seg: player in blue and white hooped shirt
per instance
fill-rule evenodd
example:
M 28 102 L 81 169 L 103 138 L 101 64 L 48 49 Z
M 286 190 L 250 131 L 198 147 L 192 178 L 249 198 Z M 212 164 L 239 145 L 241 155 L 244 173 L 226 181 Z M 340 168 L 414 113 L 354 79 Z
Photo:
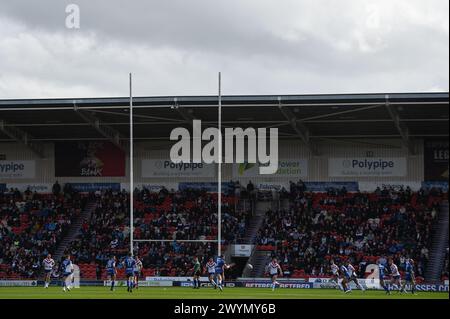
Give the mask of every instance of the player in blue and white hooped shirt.
M 269 263 L 267 267 L 267 271 L 269 274 L 271 278 L 272 283 L 271 288 L 272 286 L 272 291 L 275 291 L 276 286 L 279 285 L 279 282 L 277 281 L 278 277 L 283 275 L 283 272 L 281 267 L 278 263 L 276 258 L 273 258 L 271 262 Z
M 402 290 L 402 291 L 406 293 L 406 284 L 410 284 L 411 286 L 411 293 L 415 295 L 416 295 L 415 291 L 416 287 L 414 265 L 414 260 L 410 258 L 406 260 L 405 267 L 405 279 L 403 283 Z
M 117 261 L 115 256 L 111 256 L 107 263 L 106 268 L 109 281 L 110 279 L 111 285 L 110 291 L 114 291 L 116 278 L 117 274 L 116 263 Z
M 216 275 L 216 274 L 215 270 L 217 265 L 213 258 L 209 258 L 209 259 L 206 265 L 206 269 L 210 283 L 214 286 L 214 289 L 217 289 L 217 285 L 218 286 L 214 279 L 215 279 Z
M 401 292 L 402 290 L 401 278 L 401 274 L 399 272 L 397 265 L 394 263 L 393 258 L 389 258 L 389 261 L 388 261 L 390 269 L 391 275 L 391 285 L 393 286 L 397 286 L 398 291 Z
M 347 268 L 343 263 L 340 267 L 340 271 L 342 278 L 342 283 L 343 291 L 346 293 L 352 292 L 351 291 L 349 284 L 350 280 L 350 276 L 349 272 Z
M 222 291 L 223 291 L 224 271 L 227 266 L 226 262 L 225 264 L 224 256 L 222 255 L 217 257 L 216 262 L 215 271 L 215 275 L 217 279 L 217 285 L 221 292 Z
M 73 276 L 74 268 L 72 262 L 70 258 L 70 255 L 67 255 L 65 259 L 63 261 L 61 265 L 62 274 L 63 282 L 63 290 L 64 292 L 69 291 L 71 290 L 72 274 Z
M 45 288 L 48 288 L 51 280 L 51 275 L 55 266 L 55 261 L 50 257 L 52 257 L 51 254 L 48 254 L 46 258 L 43 260 L 43 264 L 45 273 Z
M 382 260 L 378 260 L 377 263 L 378 267 L 378 271 L 380 286 L 385 290 L 386 294 L 390 294 L 390 290 L 389 286 L 385 284 L 386 266 L 380 261 Z
M 140 260 L 138 256 L 136 256 L 135 259 L 134 276 L 134 288 L 138 289 L 139 287 L 139 278 L 141 274 L 143 268 L 143 264 L 141 260 Z
M 365 290 L 359 282 L 357 277 L 355 268 L 354 267 L 349 261 L 346 262 L 346 267 L 349 274 L 349 283 L 352 282 L 354 282 L 359 289 L 364 292 L 365 292 Z
M 127 278 L 127 290 L 128 292 L 132 292 L 134 283 L 134 271 L 136 262 L 131 253 L 130 252 L 123 262 L 123 265 L 125 269 L 125 273 Z

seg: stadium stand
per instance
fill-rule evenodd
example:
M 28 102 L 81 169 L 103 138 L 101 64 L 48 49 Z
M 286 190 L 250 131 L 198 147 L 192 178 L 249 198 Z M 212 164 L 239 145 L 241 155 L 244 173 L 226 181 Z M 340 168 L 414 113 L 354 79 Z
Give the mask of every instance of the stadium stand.
M 271 256 L 277 256 L 280 260 L 285 274 L 292 277 L 329 276 L 328 265 L 331 258 L 342 260 L 349 259 L 359 267 L 360 276 L 364 277 L 366 264 L 376 262 L 379 258 L 394 257 L 401 266 L 407 256 L 416 260 L 418 277 L 423 277 L 429 258 L 428 250 L 431 243 L 432 228 L 443 200 L 447 198 L 447 194 L 434 190 L 430 192 L 422 191 L 414 194 L 409 188 L 398 190 L 386 189 L 378 189 L 373 193 L 347 193 L 345 189 L 331 190 L 327 193 L 300 193 L 293 196 L 290 209 L 267 212 L 266 220 L 256 239 L 259 250 L 269 251 Z
M 290 203 L 289 209 L 269 210 L 254 240 L 258 250 L 279 258 L 286 277 L 329 277 L 328 261 L 332 258 L 343 260 L 350 259 L 357 266 L 361 277 L 365 276 L 365 265 L 375 263 L 377 259 L 394 256 L 399 265 L 403 265 L 406 256 L 416 259 L 418 280 L 422 280 L 429 258 L 429 249 L 433 226 L 442 201 L 447 199 L 447 194 L 437 190 L 413 192 L 408 188 L 399 190 L 387 189 L 378 189 L 373 193 L 349 193 L 344 189 L 331 189 L 326 193 L 310 193 L 303 187 L 292 186 L 289 192 L 283 190 Z M 135 223 L 135 239 L 166 239 L 174 241 L 140 243 L 137 251 L 144 263 L 143 276 L 187 276 L 191 274 L 193 254 L 204 260 L 216 253 L 216 245 L 211 242 L 196 243 L 176 242 L 182 239 L 214 240 L 217 231 L 215 210 L 216 196 L 203 191 L 187 190 L 180 192 L 164 190 L 153 194 L 147 190 L 135 191 L 136 216 Z M 52 253 L 67 231 L 67 227 L 80 213 L 88 198 L 74 194 L 70 196 L 28 194 L 12 190 L 0 194 L 2 217 L 0 227 L 0 278 L 38 278 L 40 274 L 40 262 L 47 253 Z M 128 193 L 105 190 L 89 196 L 96 202 L 96 208 L 90 219 L 83 221 L 77 237 L 66 249 L 80 268 L 82 279 L 105 279 L 104 263 L 111 254 L 121 257 L 127 253 L 129 245 Z M 251 215 L 250 211 L 234 210 L 236 197 L 227 195 L 223 200 L 225 209 L 223 224 L 225 237 L 223 245 L 239 242 L 245 237 Z M 442 275 L 443 279 L 448 278 L 448 248 L 446 262 Z M 119 277 L 123 277 L 123 270 L 119 270 Z
M 40 261 L 49 253 L 53 253 L 61 240 L 67 232 L 69 226 L 81 212 L 87 199 L 76 194 L 56 195 L 41 195 L 27 191 L 22 194 L 16 188 L 5 192 L 0 192 L 0 278 L 36 278 L 42 270 Z
M 279 128 L 281 162 L 299 164 L 300 170 L 272 177 L 256 176 L 248 166 L 239 171 L 232 164 L 223 167 L 223 180 L 233 179 L 224 198 L 223 222 L 224 252 L 232 244 L 258 244 L 248 261 L 255 267 L 245 277 L 264 276 L 264 265 L 270 255 L 278 256 L 288 277 L 327 276 L 326 261 L 333 256 L 352 259 L 362 273 L 366 264 L 381 256 L 395 255 L 399 266 L 407 255 L 416 259 L 417 273 L 422 276 L 448 278 L 448 214 L 442 214 L 439 207 L 448 196 L 436 190 L 419 189 L 425 183 L 445 183 L 449 176 L 444 154 L 448 161 L 448 93 L 367 94 L 223 96 L 223 124 L 255 129 L 273 127 Z M 54 252 L 58 260 L 65 251 L 72 254 L 84 279 L 104 278 L 104 261 L 111 252 L 120 257 L 129 250 L 129 155 L 128 98 L 0 100 L 3 129 L 18 136 L 0 131 L 0 160 L 20 164 L 29 159 L 22 176 L 4 175 L 0 183 L 0 278 L 40 278 L 40 263 L 46 252 Z M 164 163 L 169 160 L 169 136 L 174 127 L 182 126 L 189 130 L 191 125 L 185 114 L 213 127 L 217 124 L 217 96 L 180 97 L 136 97 L 134 175 L 136 185 L 164 186 L 175 189 L 155 192 L 144 189 L 134 190 L 134 239 L 163 239 L 169 242 L 135 242 L 135 248 L 144 261 L 144 275 L 190 275 L 192 255 L 207 256 L 216 253 L 217 245 L 206 241 L 217 236 L 216 196 L 212 187 L 209 193 L 186 188 L 186 184 L 211 184 L 217 182 L 215 172 L 200 171 L 200 176 L 180 175 L 172 169 L 159 176 L 162 166 L 144 165 L 146 161 Z M 384 176 L 357 175 L 333 175 L 328 165 L 362 158 L 395 162 L 395 170 Z M 339 188 L 308 190 L 307 183 L 326 184 L 336 182 L 366 186 L 362 193 Z M 41 194 L 4 189 L 9 184 L 42 187 Z M 73 193 L 72 182 L 88 193 L 82 196 Z M 396 189 L 378 189 L 373 185 L 396 184 Z M 180 242 L 186 239 L 204 240 L 199 243 Z M 436 150 L 442 160 L 438 164 L 433 156 Z M 57 121 L 47 126 L 50 113 Z M 86 205 L 92 205 L 92 211 L 82 212 Z M 89 194 L 98 183 L 100 190 Z M 73 114 L 88 114 L 93 117 L 80 117 Z M 50 185 L 57 177 L 61 183 Z M 428 147 L 428 143 L 445 146 Z M 109 171 L 100 173 L 107 165 Z

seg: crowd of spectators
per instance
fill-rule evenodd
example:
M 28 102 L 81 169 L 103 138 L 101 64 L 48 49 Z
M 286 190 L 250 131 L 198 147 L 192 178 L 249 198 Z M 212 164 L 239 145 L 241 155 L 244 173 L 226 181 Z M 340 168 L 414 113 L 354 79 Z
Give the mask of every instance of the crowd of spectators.
M 129 195 L 126 191 L 119 192 L 108 190 L 105 190 L 94 193 L 93 199 L 96 203 L 96 209 L 92 212 L 90 220 L 84 220 L 79 233 L 75 240 L 69 246 L 66 253 L 70 254 L 76 263 L 86 263 L 95 262 L 104 263 L 109 257 L 111 251 L 118 253 L 127 252 L 130 237 L 129 220 Z
M 0 265 L 4 265 L 0 268 L 0 277 L 11 276 L 17 276 L 23 278 L 34 278 L 42 271 L 41 262 L 48 253 L 53 253 L 73 221 L 80 213 L 86 203 L 86 199 L 71 193 L 66 194 L 40 195 L 29 190 L 21 192 L 17 189 L 12 189 L 0 193 Z
M 192 256 L 197 255 L 206 257 L 214 255 L 217 244 L 212 241 L 217 239 L 217 194 L 208 193 L 204 190 L 189 189 L 181 191 L 163 189 L 156 193 L 145 189 L 134 191 L 134 228 L 135 248 L 143 261 L 144 268 L 151 269 L 162 274 L 187 274 L 192 267 Z M 97 207 L 93 213 L 90 220 L 84 221 L 79 235 L 71 244 L 67 252 L 72 255 L 76 263 L 104 265 L 111 254 L 121 257 L 129 251 L 129 195 L 125 192 L 104 191 L 96 195 Z M 222 197 L 222 229 L 224 245 L 238 242 L 243 238 L 251 216 L 251 211 L 235 210 L 235 197 L 230 195 Z M 138 242 L 147 239 L 156 240 L 155 242 Z M 187 240 L 200 242 L 183 242 Z
M 209 240 L 217 238 L 217 194 L 209 193 L 204 190 L 198 190 L 190 189 L 174 192 L 169 192 L 164 189 L 155 195 L 145 190 L 139 193 L 135 216 L 135 223 L 136 227 L 135 234 L 136 238 L 150 239 L 191 240 Z M 235 196 L 226 196 L 222 198 L 222 230 L 225 242 L 235 242 L 240 240 L 243 236 L 250 216 L 248 212 L 239 211 L 235 209 Z
M 323 193 L 313 193 L 308 191 L 302 180 L 290 183 L 289 190 L 283 189 L 278 193 L 279 198 L 289 199 L 290 209 L 268 212 L 264 222 L 255 239 L 258 249 L 270 251 L 272 255 L 278 257 L 286 276 L 326 276 L 329 271 L 329 259 L 334 258 L 338 260 L 350 259 L 358 268 L 359 274 L 363 276 L 367 265 L 392 255 L 400 267 L 408 256 L 416 261 L 417 276 L 423 276 L 429 259 L 432 229 L 441 202 L 447 195 L 438 190 L 422 190 L 415 192 L 408 188 L 392 189 L 378 189 L 372 193 L 348 193 L 346 189 L 329 189 Z M 85 264 L 95 268 L 98 278 L 104 277 L 104 266 L 111 253 L 121 258 L 130 250 L 129 192 L 123 191 L 102 190 L 84 197 L 79 195 L 66 185 L 62 187 L 56 182 L 50 195 L 42 195 L 29 191 L 21 192 L 16 189 L 0 192 L 0 265 L 8 265 L 0 269 L 0 277 L 6 273 L 16 274 L 23 278 L 36 278 L 42 269 L 41 262 L 47 253 L 53 253 L 70 225 L 78 216 L 88 201 L 95 202 L 96 207 L 89 220 L 84 220 L 77 238 L 68 246 L 66 253 L 71 254 L 76 264 Z M 217 195 L 204 190 L 190 189 L 177 191 L 164 189 L 154 193 L 146 189 L 134 190 L 134 238 L 138 240 L 152 239 L 157 241 L 135 243 L 135 251 L 141 258 L 148 275 L 188 276 L 192 269 L 192 256 L 199 256 L 202 261 L 215 254 L 217 247 Z M 223 245 L 240 243 L 246 234 L 252 216 L 251 211 L 237 209 L 236 198 L 254 198 L 260 195 L 251 181 L 245 187 L 234 181 L 222 199 L 222 225 Z M 442 276 L 448 279 L 448 249 L 446 263 Z
M 298 192 L 291 203 L 290 210 L 268 211 L 264 226 L 257 235 L 256 242 L 260 249 L 271 251 L 273 256 L 278 256 L 287 275 L 312 275 L 319 276 L 328 274 L 330 259 L 349 259 L 359 267 L 360 275 L 364 275 L 365 266 L 387 256 L 393 256 L 401 266 L 407 257 L 415 259 L 417 275 L 423 276 L 429 257 L 429 248 L 431 243 L 432 227 L 442 199 L 446 196 L 439 191 L 422 190 L 416 194 L 408 188 L 394 189 L 377 189 L 374 193 L 349 193 L 344 189 L 334 190 L 330 189 L 327 193 L 318 193 Z

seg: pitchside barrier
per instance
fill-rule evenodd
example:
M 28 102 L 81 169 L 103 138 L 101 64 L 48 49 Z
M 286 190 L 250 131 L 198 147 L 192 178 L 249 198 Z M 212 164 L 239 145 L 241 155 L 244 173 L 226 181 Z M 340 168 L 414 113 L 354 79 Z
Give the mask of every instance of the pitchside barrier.
M 423 188 L 429 189 L 434 188 L 442 189 L 444 191 L 448 191 L 448 181 L 426 182 L 402 181 L 380 182 L 369 182 L 361 181 L 359 182 L 305 182 L 307 189 L 312 192 L 325 192 L 330 188 L 335 188 L 339 189 L 345 187 L 348 192 L 373 192 L 377 187 L 381 188 L 392 188 L 397 189 L 409 187 L 415 192 Z M 187 188 L 194 189 L 203 189 L 209 192 L 217 192 L 217 183 L 209 183 L 193 182 L 191 183 L 170 183 L 164 184 L 137 183 L 135 186 L 140 189 L 145 188 L 152 192 L 158 192 L 164 187 L 168 189 L 182 190 Z M 71 183 L 72 188 L 81 193 L 86 193 L 104 190 L 111 190 L 118 191 L 125 190 L 129 191 L 129 183 Z M 53 184 L 45 183 L 0 183 L 0 191 L 5 191 L 13 188 L 23 192 L 28 189 L 32 192 L 36 192 L 42 194 L 51 194 Z M 289 183 L 275 182 L 259 182 L 256 186 L 258 190 L 265 191 L 280 191 L 282 188 L 289 189 Z M 226 193 L 230 187 L 229 183 L 224 182 L 221 189 Z
M 310 278 L 308 279 L 279 279 L 281 289 L 337 289 L 329 278 Z M 139 287 L 193 287 L 193 282 L 191 277 L 149 277 L 144 281 L 139 281 Z M 245 288 L 271 288 L 273 283 L 267 278 L 256 278 L 252 279 L 246 278 L 240 278 L 235 281 L 225 281 L 224 286 L 230 288 L 238 287 Z M 45 282 L 41 280 L 0 280 L 0 287 L 43 287 Z M 416 284 L 416 290 L 426 292 L 449 292 L 449 282 L 447 280 L 439 284 Z M 380 285 L 378 279 L 359 279 L 360 284 L 366 289 L 373 290 L 383 290 Z M 93 286 L 100 286 L 109 287 L 111 283 L 110 281 L 80 280 L 80 287 Z M 205 288 L 213 288 L 206 277 L 201 277 L 201 286 Z M 52 280 L 51 286 L 62 286 L 62 280 Z M 126 287 L 126 281 L 120 280 L 116 282 L 116 287 Z M 350 283 L 350 287 L 356 290 L 357 288 L 354 283 Z M 407 285 L 406 288 L 409 292 L 411 289 L 411 285 Z M 389 287 L 394 290 L 391 284 L 386 282 Z

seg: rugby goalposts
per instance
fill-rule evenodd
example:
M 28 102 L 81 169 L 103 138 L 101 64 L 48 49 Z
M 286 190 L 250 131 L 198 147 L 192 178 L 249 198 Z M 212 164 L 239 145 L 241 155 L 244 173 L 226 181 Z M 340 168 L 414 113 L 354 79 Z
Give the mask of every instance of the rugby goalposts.
M 222 84 L 221 71 L 218 74 L 218 129 L 219 133 L 218 150 L 218 159 L 217 163 L 218 167 L 218 182 L 217 217 L 218 215 L 217 227 L 218 227 L 216 240 L 176 240 L 177 242 L 198 243 L 214 242 L 217 243 L 217 254 L 219 257 L 222 253 L 221 245 L 222 239 L 222 175 L 221 171 L 222 165 L 222 87 L 221 89 Z M 130 155 L 129 161 L 130 177 L 130 250 L 131 254 L 134 254 L 134 243 L 145 242 L 172 242 L 175 240 L 169 239 L 134 239 L 134 141 L 133 118 L 133 76 L 131 72 L 129 75 L 129 111 L 130 133 L 129 151 Z

